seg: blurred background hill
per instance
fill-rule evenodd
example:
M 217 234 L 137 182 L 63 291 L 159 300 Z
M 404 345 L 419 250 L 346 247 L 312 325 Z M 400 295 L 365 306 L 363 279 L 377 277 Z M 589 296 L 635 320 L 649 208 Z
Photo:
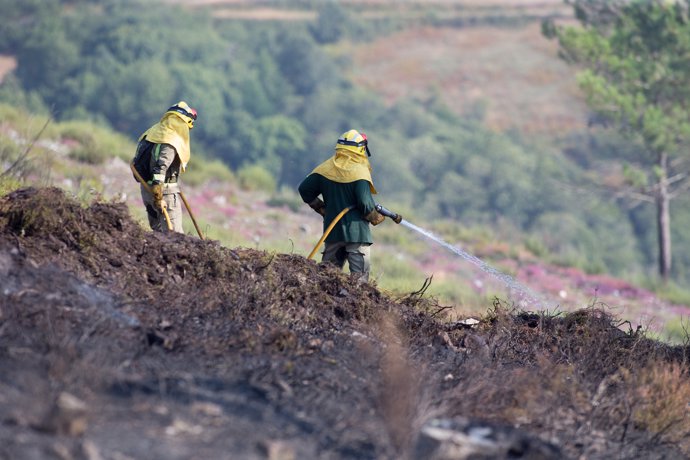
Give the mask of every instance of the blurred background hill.
M 601 126 L 588 110 L 575 78 L 575 70 L 557 57 L 558 45 L 541 35 L 543 19 L 573 22 L 572 8 L 558 0 L 452 1 L 241 1 L 27 0 L 20 2 L 0 0 L 0 155 L 3 193 L 25 182 L 59 185 L 88 201 L 99 197 L 126 201 L 143 223 L 137 189 L 127 166 L 137 137 L 173 103 L 184 99 L 200 111 L 192 137 L 193 159 L 183 180 L 204 232 L 228 245 L 307 254 L 321 235 L 321 223 L 297 196 L 296 185 L 316 164 L 328 157 L 339 134 L 353 127 L 368 133 L 379 202 L 490 263 L 544 296 L 542 309 L 577 308 L 599 302 L 621 310 L 622 317 L 662 329 L 668 337 L 680 338 L 690 292 L 685 287 L 690 277 L 690 204 L 684 195 L 672 202 L 674 251 L 671 283 L 661 284 L 657 275 L 655 210 L 614 193 L 610 186 L 624 182 L 624 165 L 613 156 L 640 148 Z M 458 257 L 389 222 L 375 230 L 374 278 L 385 289 L 407 292 L 420 288 L 427 277 L 434 276 L 428 292 L 464 310 L 483 311 L 494 295 L 507 296 L 504 286 Z

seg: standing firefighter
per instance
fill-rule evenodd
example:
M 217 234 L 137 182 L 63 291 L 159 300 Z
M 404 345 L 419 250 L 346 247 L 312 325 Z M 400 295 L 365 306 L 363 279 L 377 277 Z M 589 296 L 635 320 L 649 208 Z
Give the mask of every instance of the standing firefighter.
M 340 136 L 336 144 L 334 156 L 319 165 L 300 184 L 298 190 L 304 202 L 324 217 L 324 229 L 346 209 L 351 208 L 335 225 L 326 238 L 322 261 L 332 263 L 342 269 L 347 259 L 351 273 L 360 273 L 363 279 L 368 280 L 370 268 L 370 247 L 373 242 L 369 224 L 378 225 L 386 218 L 378 212 L 372 194 L 376 194 L 371 175 L 371 167 L 368 158 L 370 154 L 366 135 L 355 130 L 350 130 Z M 400 223 L 401 217 L 396 216 L 396 222 Z
M 183 233 L 182 222 L 182 207 L 180 191 L 178 183 L 180 171 L 184 172 L 190 158 L 190 139 L 189 132 L 197 118 L 197 111 L 189 106 L 186 102 L 181 101 L 168 109 L 157 124 L 152 126 L 140 136 L 136 154 L 132 165 L 139 174 L 138 180 L 143 179 L 147 185 L 141 184 L 141 194 L 147 213 L 149 223 L 153 231 L 172 231 Z

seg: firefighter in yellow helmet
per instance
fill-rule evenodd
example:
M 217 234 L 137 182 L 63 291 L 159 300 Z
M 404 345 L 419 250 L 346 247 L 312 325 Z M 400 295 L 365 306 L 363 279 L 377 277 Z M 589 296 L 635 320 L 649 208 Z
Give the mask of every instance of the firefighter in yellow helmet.
M 149 223 L 153 231 L 169 231 L 162 209 L 165 205 L 174 232 L 183 233 L 182 222 L 182 206 L 179 187 L 178 183 L 180 172 L 184 172 L 190 159 L 190 132 L 197 118 L 197 111 L 189 106 L 186 102 L 181 101 L 166 110 L 159 122 L 153 125 L 140 136 L 134 163 L 142 167 L 137 167 L 145 181 L 149 184 L 151 193 L 142 184 L 141 193 L 147 213 Z
M 342 134 L 336 142 L 334 155 L 314 169 L 299 185 L 298 190 L 304 202 L 324 217 L 324 230 L 343 209 L 353 206 L 337 223 L 326 238 L 322 261 L 333 263 L 342 269 L 347 259 L 351 273 L 359 273 L 364 279 L 368 279 L 370 270 L 370 247 L 373 242 L 370 225 L 378 225 L 386 218 L 378 212 L 372 195 L 377 193 L 371 176 L 370 153 L 366 135 L 353 129 Z M 398 215 L 395 222 L 399 223 L 402 218 Z

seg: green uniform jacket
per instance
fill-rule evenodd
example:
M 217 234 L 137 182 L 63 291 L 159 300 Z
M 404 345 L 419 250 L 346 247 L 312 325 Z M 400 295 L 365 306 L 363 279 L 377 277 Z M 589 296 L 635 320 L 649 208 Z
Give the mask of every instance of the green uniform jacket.
M 345 214 L 332 230 L 324 242 L 330 243 L 335 242 L 360 243 L 373 243 L 369 222 L 363 218 L 375 209 L 375 203 L 371 194 L 369 182 L 365 180 L 359 180 L 349 183 L 337 183 L 318 174 L 310 174 L 299 185 L 298 190 L 304 202 L 309 203 L 321 195 L 325 204 L 324 231 L 337 215 L 348 206 L 356 206 Z

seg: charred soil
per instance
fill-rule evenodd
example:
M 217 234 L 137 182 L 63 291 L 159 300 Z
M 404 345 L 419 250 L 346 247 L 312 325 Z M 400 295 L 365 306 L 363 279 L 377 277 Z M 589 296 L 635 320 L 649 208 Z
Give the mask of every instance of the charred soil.
M 151 233 L 132 221 L 124 204 L 96 202 L 85 208 L 56 188 L 26 188 L 0 198 L 0 458 L 123 459 L 129 458 L 220 459 L 578 458 L 678 458 L 688 454 L 686 348 L 649 340 L 642 331 L 622 330 L 604 309 L 590 308 L 567 314 L 519 311 L 497 300 L 475 326 L 443 319 L 443 307 L 420 291 L 396 299 L 334 268 L 298 256 L 227 247 L 187 235 Z

